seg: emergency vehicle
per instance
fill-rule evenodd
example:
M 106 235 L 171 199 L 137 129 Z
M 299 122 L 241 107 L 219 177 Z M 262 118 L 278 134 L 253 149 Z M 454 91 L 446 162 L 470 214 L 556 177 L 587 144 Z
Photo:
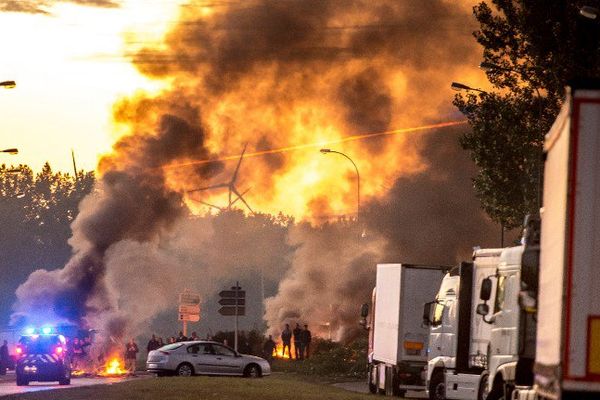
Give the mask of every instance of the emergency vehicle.
M 67 348 L 65 337 L 63 335 L 51 332 L 50 328 L 45 328 L 40 332 L 35 332 L 26 334 L 21 337 L 16 348 L 17 357 L 16 372 L 16 382 L 18 386 L 28 385 L 32 381 L 58 381 L 60 385 L 69 385 L 71 380 L 71 357 Z

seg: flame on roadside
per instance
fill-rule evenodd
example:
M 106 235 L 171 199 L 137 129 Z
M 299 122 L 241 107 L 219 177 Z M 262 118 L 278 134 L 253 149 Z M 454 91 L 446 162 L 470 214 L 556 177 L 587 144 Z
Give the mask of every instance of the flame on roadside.
M 113 358 L 108 361 L 103 370 L 100 371 L 99 376 L 118 376 L 127 374 L 129 372 L 124 368 L 124 364 L 119 358 Z
M 283 343 L 277 343 L 273 356 L 276 358 L 281 359 L 292 359 L 291 355 L 295 354 L 295 347 L 293 343 L 290 345 L 289 352 L 287 348 L 286 347 L 286 351 L 284 355 Z
M 88 373 L 84 370 L 78 369 L 71 372 L 71 375 L 76 377 L 81 376 L 83 376 L 87 374 Z

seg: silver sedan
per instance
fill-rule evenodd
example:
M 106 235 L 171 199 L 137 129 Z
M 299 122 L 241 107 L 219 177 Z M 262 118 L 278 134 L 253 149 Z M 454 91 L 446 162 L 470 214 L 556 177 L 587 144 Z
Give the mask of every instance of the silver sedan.
M 188 376 L 197 374 L 204 375 L 237 375 L 251 377 L 259 377 L 271 374 L 270 365 L 267 360 L 256 356 L 240 354 L 231 348 L 220 343 L 209 341 L 189 341 L 170 344 L 149 353 L 146 366 L 148 371 L 155 373 L 159 376 L 171 375 Z

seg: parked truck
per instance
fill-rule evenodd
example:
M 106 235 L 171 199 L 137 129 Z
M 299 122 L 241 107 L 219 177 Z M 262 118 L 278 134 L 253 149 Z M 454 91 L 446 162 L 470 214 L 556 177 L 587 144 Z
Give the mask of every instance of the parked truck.
M 535 361 L 528 372 L 533 376 L 533 386 L 516 384 L 511 398 L 522 400 L 545 399 L 561 400 L 600 399 L 600 286 L 600 185 L 600 84 L 596 82 L 579 82 L 567 90 L 567 96 L 559 115 L 545 139 L 544 149 L 545 153 L 543 207 L 541 211 L 541 230 L 539 267 L 523 258 L 522 275 L 523 289 L 519 298 L 523 313 L 533 313 L 537 322 L 533 338 L 535 345 Z M 519 354 L 519 364 L 523 357 Z
M 485 301 L 477 306 L 476 312 L 481 316 L 482 321 L 490 325 L 491 331 L 487 370 L 483 375 L 481 385 L 483 389 L 482 398 L 486 400 L 509 399 L 516 382 L 523 384 L 532 380 L 522 374 L 523 367 L 519 369 L 521 379 L 517 379 L 517 367 L 520 356 L 525 370 L 531 369 L 531 362 L 534 358 L 535 322 L 530 313 L 523 311 L 519 304 L 519 294 L 524 288 L 521 276 L 521 271 L 523 256 L 530 254 L 531 246 L 521 245 L 504 249 L 501 254 L 499 263 L 496 271 L 495 282 L 490 278 L 486 278 L 482 283 L 480 291 L 480 299 Z M 491 291 L 495 284 L 495 296 L 491 298 Z M 528 359 L 527 365 L 523 364 Z M 491 299 L 491 304 L 487 303 Z
M 424 372 L 427 362 L 427 347 L 429 336 L 429 329 L 423 324 L 421 312 L 424 303 L 434 297 L 448 267 L 405 264 L 377 264 L 376 286 L 373 292 L 372 309 L 369 315 L 367 304 L 363 305 L 361 313 L 365 325 L 369 328 L 369 367 L 368 382 L 371 393 L 384 393 L 388 395 L 404 395 L 407 390 L 425 390 Z
M 491 332 L 491 328 L 476 313 L 481 286 L 486 277 L 491 283 L 495 282 L 495 276 L 502 249 L 479 249 L 474 252 L 472 263 L 463 262 L 445 275 L 434 301 L 425 304 L 423 318 L 430 327 L 430 339 L 426 382 L 429 398 L 436 400 L 452 399 L 481 400 L 484 393 L 485 384 L 482 379 L 487 369 L 487 358 Z M 491 295 L 495 294 L 495 287 L 491 286 Z

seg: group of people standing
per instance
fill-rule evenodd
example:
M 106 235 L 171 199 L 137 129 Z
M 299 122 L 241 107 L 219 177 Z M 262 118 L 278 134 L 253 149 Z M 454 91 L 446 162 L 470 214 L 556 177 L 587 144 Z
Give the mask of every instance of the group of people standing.
M 158 349 L 162 347 L 166 344 L 170 344 L 178 342 L 191 341 L 200 340 L 200 339 L 195 331 L 190 334 L 192 335 L 188 337 L 184 335 L 181 330 L 177 336 L 172 336 L 167 339 L 167 343 L 164 342 L 162 337 L 157 337 L 154 333 L 152 336 L 147 345 L 147 352 L 153 351 Z
M 310 346 L 312 339 L 311 331 L 308 329 L 308 325 L 305 324 L 303 329 L 298 322 L 292 331 L 289 324 L 285 324 L 285 327 L 281 334 L 282 345 L 282 352 L 281 356 L 284 357 L 287 347 L 288 356 L 297 360 L 301 360 L 309 357 L 310 350 Z M 291 348 L 292 340 L 294 345 L 294 353 L 293 356 L 291 352 L 292 346 Z

